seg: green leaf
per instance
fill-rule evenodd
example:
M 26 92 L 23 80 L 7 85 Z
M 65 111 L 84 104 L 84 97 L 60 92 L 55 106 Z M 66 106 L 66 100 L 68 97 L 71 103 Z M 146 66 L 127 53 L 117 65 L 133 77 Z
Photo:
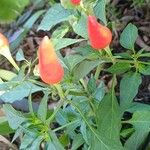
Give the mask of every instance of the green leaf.
M 70 11 L 65 9 L 60 5 L 62 4 L 56 4 L 50 8 L 46 13 L 41 23 L 38 27 L 38 30 L 41 30 L 48 31 L 54 26 L 59 23 L 64 22 L 62 21 L 66 21 L 70 18 L 68 17 L 72 14 L 69 12 Z
M 17 61 L 21 61 L 26 60 L 24 56 L 23 50 L 21 49 L 19 49 L 16 55 L 16 59 Z
M 137 102 L 133 102 L 129 108 L 128 110 L 127 108 L 127 111 L 133 113 L 137 111 L 137 110 L 140 111 L 150 111 L 150 105 L 142 103 Z
M 59 141 L 64 145 L 62 146 L 68 146 L 68 143 L 70 143 L 70 140 L 68 135 L 64 133 L 65 134 L 63 134 L 59 137 Z
M 53 33 L 51 37 L 53 39 L 59 39 L 64 37 L 69 30 L 69 27 L 66 25 L 62 25 L 56 29 Z
M 29 30 L 30 30 L 39 17 L 45 12 L 44 10 L 40 10 L 38 11 L 31 16 L 25 23 L 23 26 L 25 28 Z
M 105 12 L 106 8 L 105 10 L 106 2 L 106 0 L 98 0 L 94 8 L 94 12 L 97 18 L 98 18 L 102 21 L 103 21 L 104 24 L 107 25 L 106 14 L 106 10 Z
M 64 58 L 66 60 L 64 60 L 66 65 L 67 65 L 70 71 L 72 71 L 77 64 L 78 64 L 86 58 L 82 56 L 77 54 L 73 54 L 75 55 L 69 55 Z
M 60 125 L 64 125 L 68 123 L 68 121 L 66 113 L 61 109 L 57 112 L 56 116 L 56 120 Z
M 147 66 L 140 64 L 139 67 L 139 72 L 143 74 L 144 75 L 150 75 L 150 66 L 148 64 Z
M 51 140 L 50 142 L 49 140 L 48 149 L 49 150 L 64 150 L 63 146 L 62 146 L 57 137 L 55 134 L 56 133 L 50 132 Z M 51 147 L 52 145 L 52 149 Z
M 86 39 L 88 39 L 88 35 L 87 32 L 88 34 L 87 29 L 87 17 L 82 15 L 80 19 L 76 22 L 73 24 L 73 29 L 75 33 Z
M 83 138 L 88 145 L 89 145 L 88 136 L 87 131 L 87 127 L 84 121 L 82 121 L 81 124 L 80 130 L 83 137 Z
M 22 139 L 21 144 L 19 149 L 21 150 L 26 149 L 27 149 L 28 146 L 32 144 L 32 143 L 36 138 L 37 137 L 30 136 L 26 134 L 25 134 Z
M 38 118 L 42 120 L 44 123 L 46 121 L 47 113 L 47 107 L 48 95 L 50 94 L 46 93 L 45 94 L 40 103 L 37 114 Z
M 116 95 L 115 97 L 115 93 L 112 89 L 109 93 L 103 98 L 98 107 L 98 109 L 96 113 L 97 124 L 99 132 L 100 134 L 101 132 L 101 137 L 103 134 L 106 138 L 111 139 L 120 145 L 121 145 L 120 138 L 121 121 L 120 114 L 119 106 L 117 100 Z
M 136 129 L 141 129 L 141 127 L 146 128 L 144 129 L 150 130 L 149 126 L 150 128 L 150 111 L 136 111 L 133 115 L 131 119 L 126 122 L 129 123 L 133 125 Z
M 108 139 L 104 137 L 106 136 L 101 136 L 101 133 L 99 133 L 95 131 L 95 134 L 91 133 L 90 134 L 90 138 L 89 136 L 90 141 L 90 145 L 89 150 L 121 150 L 125 149 L 121 146 L 115 143 L 116 142 L 111 139 Z
M 59 39 L 52 39 L 54 46 L 56 50 L 59 50 L 66 47 L 79 42 L 83 41 L 85 39 L 75 39 L 65 38 L 61 38 Z
M 12 50 L 15 50 L 20 44 L 24 39 L 28 32 L 32 27 L 39 17 L 42 15 L 43 11 L 38 11 L 30 17 L 23 26 L 24 27 L 18 30 L 12 35 L 12 39 L 11 44 L 10 46 Z
M 73 140 L 72 146 L 71 150 L 77 150 L 82 144 L 83 146 L 84 140 L 81 134 L 77 134 L 75 138 Z
M 97 66 L 103 63 L 104 61 L 99 60 L 91 61 L 85 60 L 83 61 L 76 66 L 73 71 L 73 77 L 74 81 L 78 81 L 82 78 L 84 77 L 92 70 Z
M 102 100 L 105 94 L 106 89 L 105 91 L 106 88 L 105 85 L 103 81 L 100 82 L 100 83 L 93 94 L 94 98 L 99 102 Z
M 2 84 L 0 84 L 0 91 L 3 91 L 3 94 L 0 95 L 0 98 L 5 102 L 13 103 L 15 101 L 21 100 L 25 97 L 29 96 L 29 94 L 39 91 L 41 91 L 43 88 L 33 84 L 31 82 L 27 81 L 20 82 L 18 81 L 13 81 L 9 82 L 6 82 Z
M 17 18 L 16 17 L 20 15 L 20 14 L 23 10 L 25 6 L 29 4 L 29 0 L 1 0 L 0 3 L 0 23 L 9 23 L 13 21 L 15 21 L 13 20 Z
M 17 129 L 22 123 L 26 121 L 26 117 L 25 119 L 24 117 L 21 113 L 21 112 L 15 110 L 12 106 L 8 104 L 4 104 L 3 107 L 7 118 L 9 123 L 9 126 L 13 129 Z
M 28 148 L 25 150 L 40 150 L 40 145 L 43 139 L 43 136 L 38 136 L 32 143 L 32 145 Z
M 2 69 L 0 69 L 0 78 L 1 78 L 8 81 L 12 79 L 17 76 L 16 74 L 10 71 Z
M 88 90 L 90 93 L 91 94 L 95 92 L 96 88 L 96 81 L 94 77 L 92 77 L 89 81 L 87 85 Z
M 128 63 L 115 63 L 115 64 L 108 68 L 107 71 L 113 74 L 121 74 L 127 71 L 131 68 L 131 65 Z
M 123 112 L 128 108 L 129 108 L 135 96 L 137 95 L 139 86 L 141 84 L 142 80 L 140 74 L 136 73 L 131 73 L 133 74 L 126 74 L 122 79 L 120 85 L 120 101 L 121 111 Z
M 124 48 L 132 50 L 134 49 L 134 45 L 136 40 L 138 36 L 138 30 L 136 26 L 130 23 L 126 26 L 126 27 L 121 34 L 120 39 L 120 43 Z
M 148 135 L 148 134 L 150 130 L 150 111 L 136 111 L 133 115 L 131 119 L 126 122 L 129 123 L 133 125 L 136 130 L 127 141 L 125 144 L 125 148 L 126 147 L 129 149 L 137 150 L 142 142 L 145 140 Z
M 141 127 L 141 129 L 134 132 L 126 142 L 124 146 L 127 150 L 135 150 L 139 149 L 141 145 L 146 139 L 149 133 L 150 132 Z
M 14 132 L 9 126 L 8 122 L 6 117 L 0 117 L 0 135 L 7 135 Z
M 127 138 L 135 131 L 134 128 L 126 128 L 122 130 L 120 134 L 121 137 L 126 138 Z

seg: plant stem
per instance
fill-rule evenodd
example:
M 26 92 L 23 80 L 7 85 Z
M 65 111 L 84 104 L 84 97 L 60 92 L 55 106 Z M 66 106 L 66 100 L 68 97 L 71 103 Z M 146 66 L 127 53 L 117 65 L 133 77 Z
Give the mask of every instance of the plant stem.
M 46 121 L 47 126 L 48 125 L 52 122 L 55 117 L 55 116 L 58 112 L 60 108 L 61 108 L 63 104 L 63 100 L 61 100 L 61 101 L 52 114 Z
M 64 103 L 65 98 L 64 93 L 61 86 L 59 85 L 61 84 L 56 84 L 54 85 L 58 92 L 58 94 L 60 97 L 60 102 L 58 106 L 56 108 L 51 116 L 46 120 L 46 124 L 49 125 L 55 117 L 55 116 L 58 112 Z
M 98 80 L 100 72 L 101 72 L 102 66 L 103 65 L 99 65 L 99 67 L 98 65 L 95 73 L 95 77 L 94 75 L 96 81 L 97 80 Z
M 88 92 L 87 85 L 85 83 L 84 79 L 80 79 L 80 81 L 86 92 Z
M 106 47 L 105 50 L 108 55 L 112 61 L 113 65 L 114 63 L 114 58 L 111 51 L 109 47 Z
M 63 129 L 64 128 L 76 123 L 77 122 L 79 122 L 79 120 L 74 120 L 76 121 L 70 122 L 64 125 L 53 130 L 53 132 L 56 132 Z

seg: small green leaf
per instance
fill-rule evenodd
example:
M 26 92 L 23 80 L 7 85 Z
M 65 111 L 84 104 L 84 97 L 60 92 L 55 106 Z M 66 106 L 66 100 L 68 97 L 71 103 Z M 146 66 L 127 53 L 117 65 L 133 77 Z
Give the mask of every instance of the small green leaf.
M 30 150 L 40 150 L 40 145 L 43 139 L 43 136 L 38 136 L 32 143 L 32 144 L 29 149 Z
M 88 132 L 87 127 L 84 121 L 82 121 L 81 124 L 80 130 L 84 140 L 85 140 L 88 145 L 89 145 L 88 138 L 87 130 Z
M 38 30 L 41 30 L 48 31 L 54 26 L 59 23 L 64 22 L 62 21 L 66 21 L 70 18 L 68 17 L 72 14 L 68 11 L 70 10 L 65 9 L 60 5 L 62 4 L 56 4 L 50 8 L 46 13 L 41 23 L 38 27 Z
M 82 56 L 77 54 L 73 54 L 75 55 L 69 55 L 64 58 L 65 59 L 65 63 L 68 67 L 71 72 L 77 64 L 78 64 L 86 58 Z
M 18 81 L 12 81 L 10 82 L 6 82 L 2 84 L 0 84 L 0 91 L 3 91 L 3 94 L 0 95 L 0 97 L 4 102 L 8 102 L 11 103 L 15 101 L 21 100 L 25 97 L 29 96 L 29 94 L 39 91 L 41 91 L 43 88 L 33 84 L 31 82 L 27 81 L 20 82 Z
M 46 93 L 45 94 L 40 103 L 37 114 L 38 118 L 40 118 L 44 123 L 46 121 L 47 113 L 47 107 L 48 95 L 50 94 Z
M 99 102 L 102 100 L 105 94 L 106 91 L 105 88 L 106 90 L 104 82 L 102 80 L 100 83 L 93 94 L 94 98 Z
M 142 80 L 140 74 L 136 73 L 131 73 L 133 74 L 126 74 L 122 79 L 120 85 L 120 99 L 121 111 L 123 112 L 128 108 L 129 108 L 135 96 L 137 95 L 139 86 L 141 84 Z
M 64 150 L 63 146 L 62 145 L 58 139 L 55 133 L 51 132 L 50 131 L 51 141 L 49 141 L 48 148 L 48 150 Z M 51 147 L 52 145 L 52 149 Z
M 1 78 L 8 81 L 12 79 L 17 76 L 16 74 L 10 71 L 2 69 L 0 69 L 0 78 Z
M 69 27 L 66 25 L 62 25 L 56 29 L 53 33 L 51 37 L 53 39 L 59 39 L 64 37 L 69 30 Z
M 141 129 L 141 127 L 142 127 L 148 130 L 149 132 L 150 128 L 149 130 L 150 124 L 150 111 L 136 111 L 133 115 L 131 119 L 126 122 L 129 123 L 133 125 L 136 129 Z
M 66 47 L 79 42 L 81 42 L 85 39 L 77 39 L 65 38 L 61 38 L 59 39 L 52 39 L 54 46 L 56 50 L 59 50 Z
M 140 64 L 138 69 L 140 70 L 138 71 L 144 75 L 150 75 L 150 66 L 148 64 L 147 66 Z
M 125 48 L 127 49 L 134 50 L 134 45 L 136 40 L 138 36 L 138 30 L 136 26 L 130 23 L 126 26 L 126 27 L 121 34 L 120 40 L 120 44 Z
M 150 111 L 150 105 L 142 103 L 137 102 L 133 102 L 129 109 L 126 111 L 133 113 L 137 111 L 137 110 L 140 111 Z
M 12 106 L 8 104 L 4 104 L 3 107 L 5 111 L 6 116 L 8 120 L 9 124 L 12 129 L 17 129 L 25 120 L 26 122 L 26 118 L 24 118 L 24 117 L 21 113 L 21 112 L 15 110 Z
M 24 56 L 24 54 L 22 50 L 23 49 L 19 49 L 16 55 L 16 59 L 17 61 L 21 61 L 26 60 Z
M 87 32 L 88 34 L 87 29 L 87 17 L 82 15 L 80 19 L 76 22 L 73 24 L 73 29 L 75 33 L 86 39 L 88 39 L 88 35 Z
M 32 144 L 32 142 L 37 138 L 35 137 L 30 136 L 28 135 L 26 133 L 22 139 L 21 144 L 19 149 L 21 150 L 26 149 L 27 149 L 28 146 Z
M 131 65 L 128 63 L 115 63 L 115 64 L 108 68 L 107 71 L 113 74 L 121 74 L 127 71 L 131 68 Z
M 25 23 L 23 26 L 25 28 L 29 30 L 30 30 L 39 17 L 45 12 L 44 10 L 40 10 L 38 11 L 31 16 Z
M 77 150 L 84 142 L 84 140 L 81 134 L 77 134 L 75 138 L 73 140 L 72 146 L 71 150 Z
M 94 12 L 97 18 L 98 18 L 102 21 L 103 21 L 104 24 L 107 25 L 106 14 L 106 10 L 105 12 L 106 8 L 105 10 L 106 2 L 106 0 L 98 0 L 94 8 Z
M 124 129 L 123 132 L 122 130 L 120 134 L 123 138 L 127 138 L 135 131 L 134 128 L 126 128 L 128 129 Z
M 103 63 L 104 61 L 99 60 L 91 61 L 85 60 L 83 61 L 76 66 L 73 71 L 73 75 L 75 75 L 73 77 L 74 81 L 78 81 L 82 78 L 86 76 L 89 72 L 97 66 Z
M 15 131 L 11 129 L 9 125 L 6 117 L 0 117 L 0 135 L 7 135 L 14 132 Z
M 88 90 L 90 93 L 91 94 L 95 92 L 96 88 L 96 81 L 94 77 L 92 77 L 89 81 L 87 85 Z
M 126 148 L 136 150 L 138 149 L 140 145 L 146 138 L 147 137 L 150 130 L 150 111 L 136 111 L 133 115 L 131 119 L 126 122 L 129 123 L 133 125 L 136 131 L 131 136 L 126 142 L 125 145 Z

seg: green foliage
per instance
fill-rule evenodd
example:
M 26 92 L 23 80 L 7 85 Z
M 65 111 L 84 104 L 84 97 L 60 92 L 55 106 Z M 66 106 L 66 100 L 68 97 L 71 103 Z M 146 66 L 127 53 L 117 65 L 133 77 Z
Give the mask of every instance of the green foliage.
M 136 111 L 133 115 L 131 119 L 126 122 L 129 123 L 133 125 L 136 130 L 127 141 L 125 144 L 125 146 L 127 149 L 131 149 L 136 150 L 142 143 L 146 138 L 147 137 L 150 130 L 149 131 L 150 121 L 150 112 L 148 111 Z
M 149 134 L 150 120 L 150 105 L 135 102 L 142 79 L 143 75 L 150 75 L 150 64 L 147 60 L 150 58 L 150 53 L 145 51 L 136 49 L 135 44 L 138 34 L 138 28 L 130 22 L 122 32 L 120 38 L 120 44 L 124 47 L 125 51 L 113 54 L 113 50 L 108 47 L 99 51 L 94 49 L 90 46 L 89 37 L 87 26 L 87 16 L 95 14 L 96 17 L 102 21 L 104 25 L 107 25 L 106 13 L 105 9 L 107 0 L 83 0 L 81 5 L 76 6 L 68 4 L 66 0 L 62 0 L 60 5 L 56 0 L 50 1 L 51 7 L 42 11 L 40 5 L 45 6 L 45 1 L 38 0 L 37 2 L 32 1 L 35 14 L 32 14 L 33 10 L 26 12 L 19 19 L 16 24 L 19 28 L 12 37 L 11 49 L 17 50 L 16 57 L 20 69 L 11 71 L 0 69 L 0 99 L 6 103 L 19 103 L 20 100 L 27 98 L 28 102 L 29 112 L 27 113 L 16 110 L 11 104 L 4 104 L 5 116 L 0 117 L 0 134 L 4 135 L 15 132 L 12 142 L 16 140 L 21 134 L 21 143 L 19 149 L 26 150 L 31 150 L 40 149 L 41 143 L 45 150 L 62 150 L 67 149 L 76 150 L 80 149 L 87 150 L 136 150 L 141 148 L 146 139 Z M 55 49 L 61 63 L 64 68 L 64 78 L 60 83 L 51 85 L 45 84 L 38 75 L 38 63 L 36 56 L 28 60 L 27 56 L 29 49 L 23 47 L 17 49 L 21 42 L 22 42 L 29 31 L 31 37 L 33 32 L 43 30 L 39 35 L 40 37 L 46 34 L 50 36 Z M 12 9 L 11 15 L 15 8 L 20 14 L 27 2 L 22 1 L 22 7 L 16 8 L 20 2 L 13 1 L 12 7 L 7 7 Z M 38 107 L 34 107 L 34 100 L 38 101 Z M 33 38 L 36 43 L 40 43 L 40 39 Z M 39 24 L 38 18 L 42 16 L 42 20 Z M 126 112 L 130 113 L 130 117 L 126 116 Z M 16 18 L 14 13 L 11 20 Z M 35 77 L 33 69 L 37 72 Z
M 119 143 L 120 136 L 119 131 L 120 133 L 121 121 L 119 110 L 119 106 L 117 100 L 117 99 L 113 90 L 105 96 L 102 100 L 98 107 L 97 113 L 96 114 L 97 118 L 98 130 L 101 134 L 101 136 L 104 136 L 108 138 L 108 139 L 112 139 L 116 143 L 118 143 L 118 145 L 121 145 L 120 141 Z
M 121 108 L 122 110 L 120 111 L 124 111 L 128 108 L 129 108 L 132 102 L 134 97 L 137 95 L 139 86 L 141 83 L 142 82 L 141 75 L 137 73 L 132 73 L 130 74 L 126 74 L 122 79 L 120 85 L 120 102 Z
M 127 49 L 134 50 L 134 45 L 136 40 L 138 36 L 138 30 L 136 26 L 130 23 L 129 23 L 123 31 L 120 38 L 120 43 L 123 47 Z
M 6 135 L 14 132 L 12 129 L 12 127 L 11 129 L 9 125 L 6 117 L 0 117 L 0 135 Z
M 88 39 L 87 28 L 87 17 L 83 15 L 83 16 L 80 17 L 78 21 L 77 19 L 77 21 L 73 23 L 73 29 L 75 33 L 86 39 Z
M 15 20 L 17 16 L 21 15 L 22 10 L 23 12 L 24 7 L 28 5 L 29 4 L 29 0 L 6 0 L 8 1 L 4 0 L 1 0 L 0 3 L 0 23 L 9 23 L 13 21 L 14 21 L 14 18 Z
M 130 69 L 131 67 L 132 66 L 128 63 L 115 63 L 115 64 L 108 68 L 107 71 L 113 74 L 119 74 L 124 73 Z
M 71 15 L 70 11 L 64 9 L 60 4 L 57 4 L 55 5 L 48 10 L 45 15 L 41 23 L 38 28 L 38 30 L 42 30 L 47 31 L 45 30 L 49 31 L 52 27 L 61 22 L 66 21 L 68 20 L 70 15 Z
M 106 0 L 98 0 L 95 7 L 94 6 L 94 11 L 97 18 L 98 18 L 106 25 L 107 25 L 106 14 L 105 8 L 106 4 Z

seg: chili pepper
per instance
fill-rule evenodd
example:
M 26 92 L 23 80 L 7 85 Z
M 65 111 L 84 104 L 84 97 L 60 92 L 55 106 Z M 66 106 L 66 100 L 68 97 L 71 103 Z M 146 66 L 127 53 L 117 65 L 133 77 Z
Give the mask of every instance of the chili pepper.
M 91 46 L 95 49 L 98 49 L 96 50 L 107 48 L 105 47 L 109 46 L 110 43 L 112 39 L 112 34 L 110 30 L 110 29 L 105 26 L 104 26 L 97 22 L 97 20 L 95 16 L 88 16 L 88 33 Z
M 57 54 L 56 56 L 55 50 L 50 40 L 46 35 L 42 40 L 40 44 L 38 52 L 39 64 L 39 70 L 40 76 L 43 81 L 48 84 L 54 84 L 59 83 L 62 79 L 64 74 L 64 70 L 58 59 Z
M 9 43 L 7 38 L 1 33 L 0 34 L 0 48 L 5 46 L 9 47 Z
M 74 5 L 79 5 L 81 0 L 71 0 L 71 3 Z

